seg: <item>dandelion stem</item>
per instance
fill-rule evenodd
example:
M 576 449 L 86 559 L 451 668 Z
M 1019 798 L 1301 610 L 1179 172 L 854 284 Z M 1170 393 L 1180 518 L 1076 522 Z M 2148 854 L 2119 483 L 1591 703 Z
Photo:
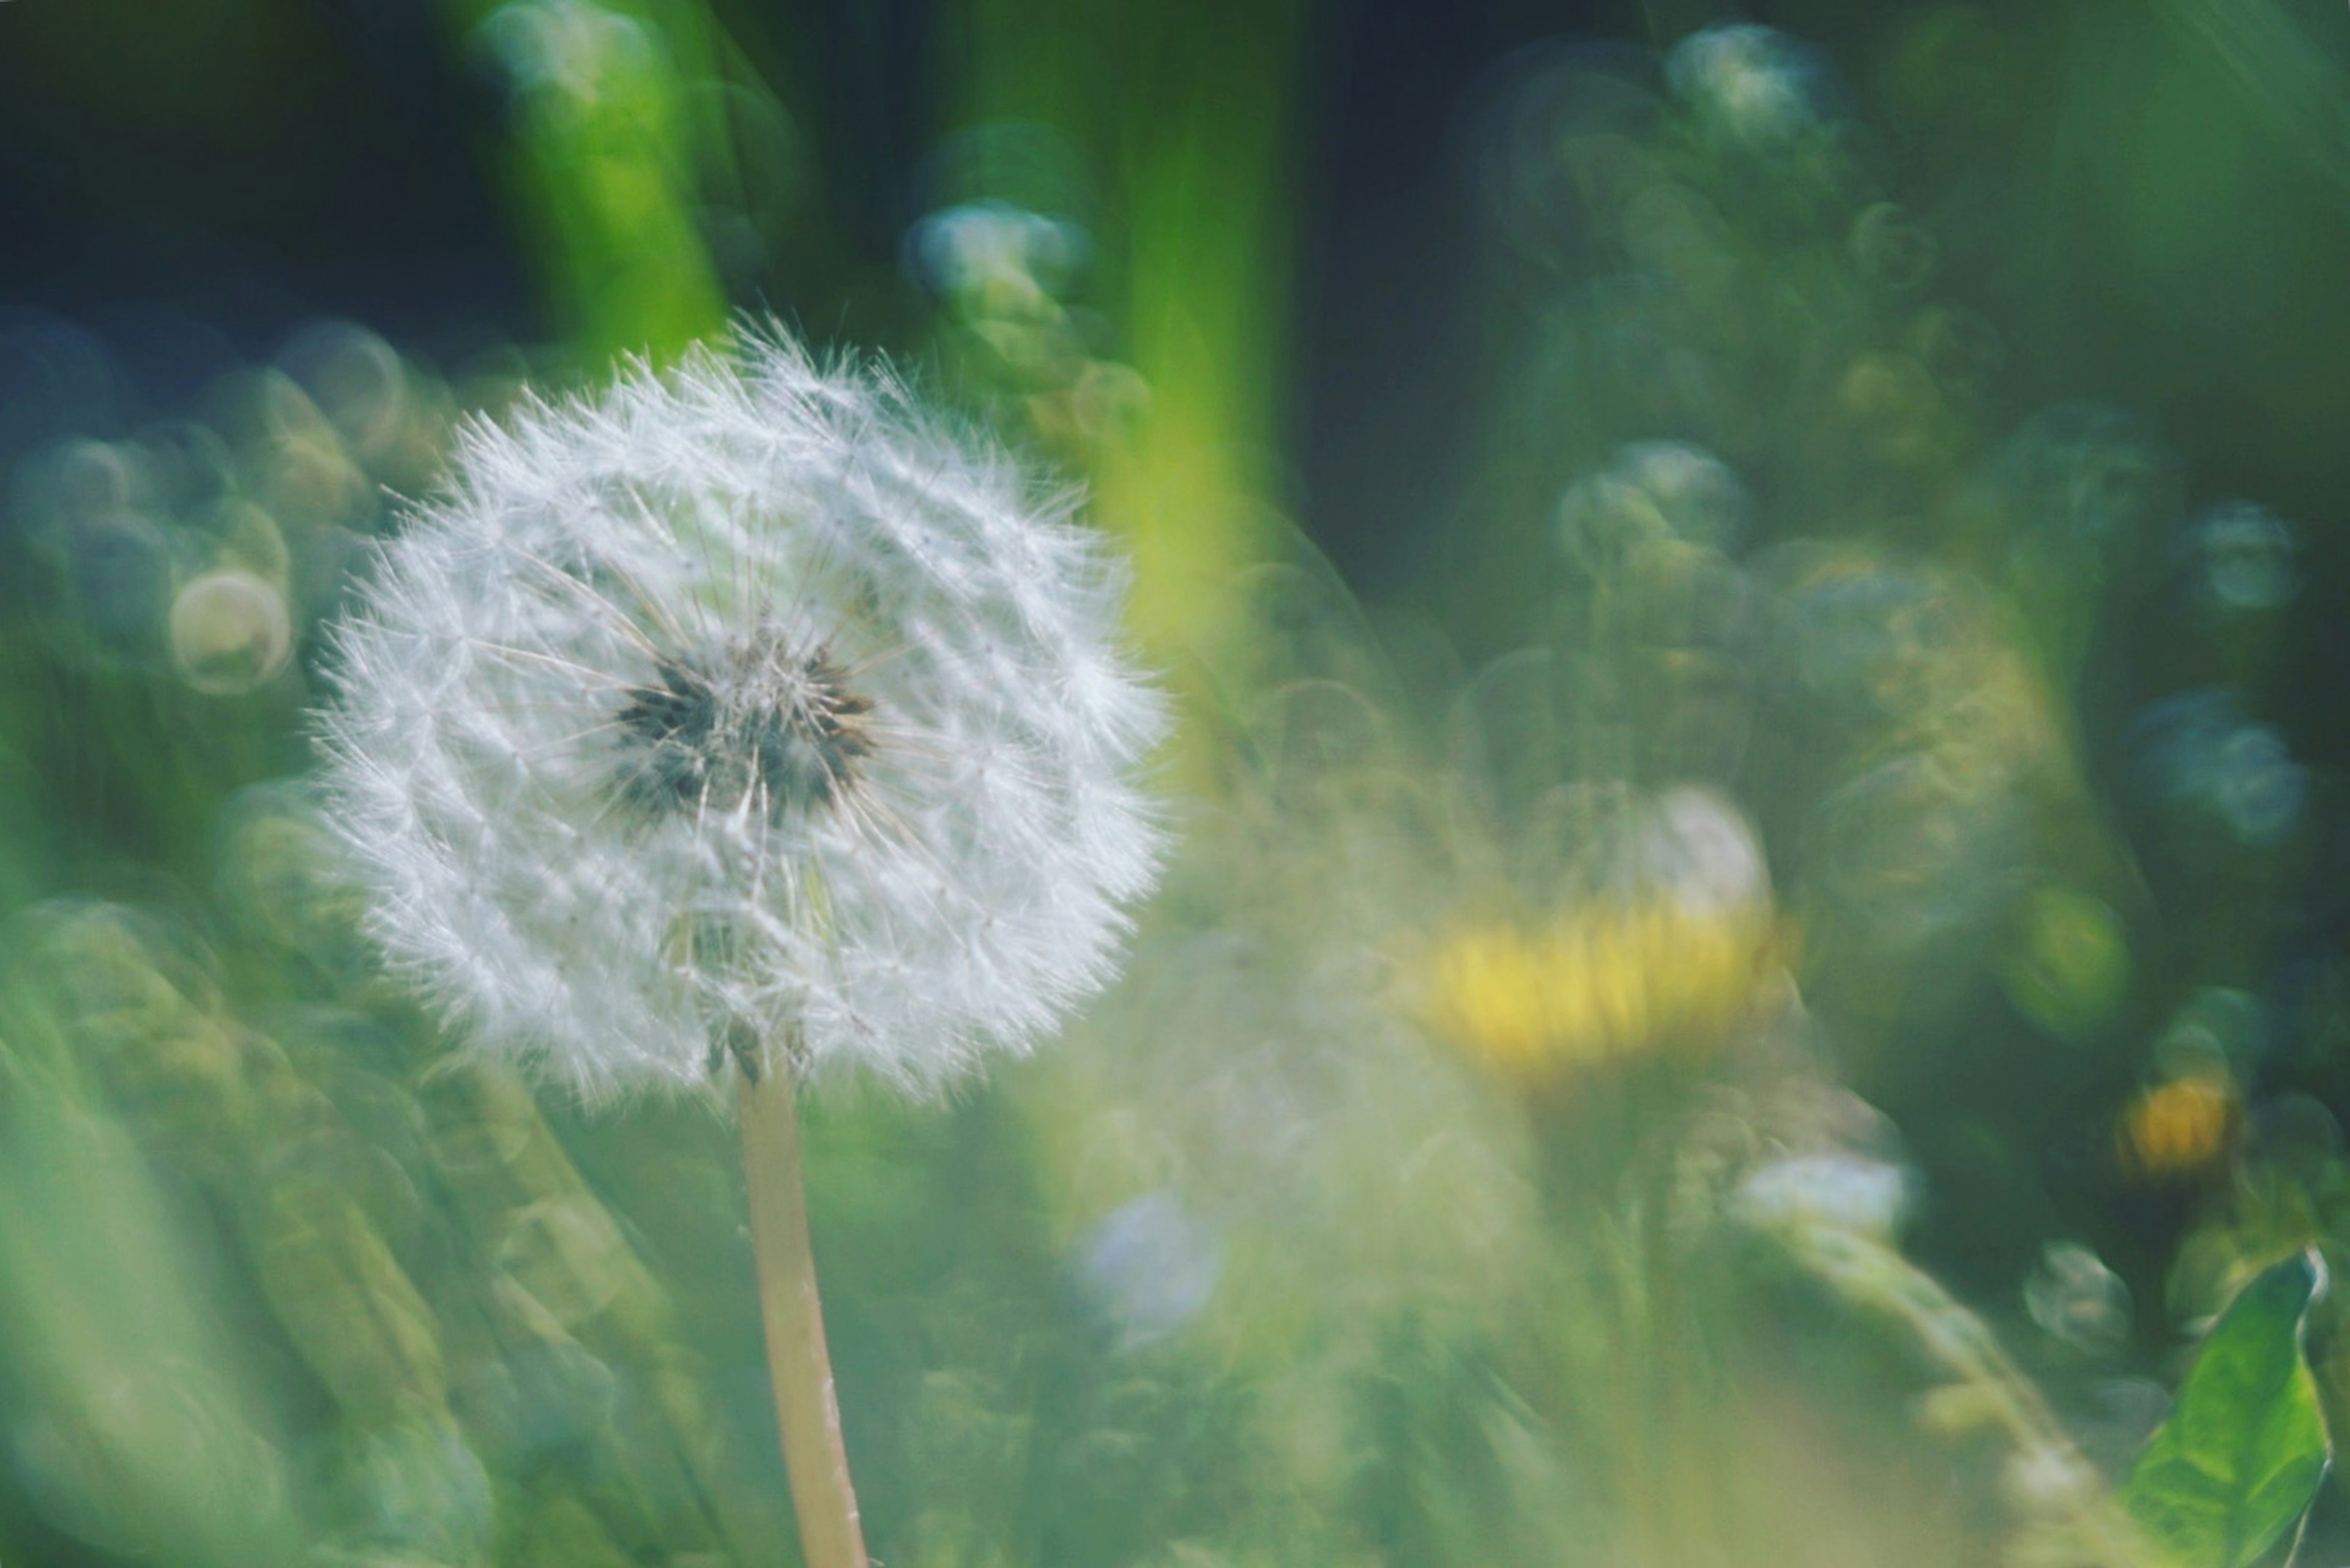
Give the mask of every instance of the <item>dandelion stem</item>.
M 757 1074 L 738 1071 L 739 1107 L 755 1269 L 772 1386 L 793 1502 L 806 1568 L 868 1568 L 858 1511 L 850 1479 L 823 1323 L 803 1189 L 793 1080 L 785 1053 L 767 1053 Z

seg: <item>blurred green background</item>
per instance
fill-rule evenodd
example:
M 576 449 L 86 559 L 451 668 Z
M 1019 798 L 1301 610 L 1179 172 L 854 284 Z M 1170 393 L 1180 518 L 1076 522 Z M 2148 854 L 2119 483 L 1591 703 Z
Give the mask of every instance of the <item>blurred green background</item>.
M 766 1399 L 732 1141 L 718 1098 L 584 1111 L 468 1055 L 379 969 L 307 783 L 326 633 L 407 497 L 439 482 L 457 423 L 775 312 L 814 342 L 889 349 L 936 396 L 1073 480 L 1137 559 L 1134 633 L 1186 714 L 1163 771 L 1184 846 L 1118 987 L 1049 1050 L 934 1106 L 849 1088 L 809 1106 L 810 1199 L 851 1452 L 877 1561 L 929 1564 L 2253 1563 L 2296 1537 L 2166 1535 L 2142 1452 L 2220 1313 L 2283 1345 L 2274 1387 L 2196 1404 L 2269 1422 L 2280 1476 L 2350 1407 L 2343 1311 L 2293 1260 L 2350 1258 L 2350 843 L 2345 811 L 2350 362 L 2350 10 L 2296 0 L 1810 4 L 759 4 L 747 0 L 5 0 L 0 41 L 0 1563 L 774 1563 L 795 1551 Z M 2330 1480 L 2297 1539 L 2313 1562 L 2350 1552 L 2350 1506 Z

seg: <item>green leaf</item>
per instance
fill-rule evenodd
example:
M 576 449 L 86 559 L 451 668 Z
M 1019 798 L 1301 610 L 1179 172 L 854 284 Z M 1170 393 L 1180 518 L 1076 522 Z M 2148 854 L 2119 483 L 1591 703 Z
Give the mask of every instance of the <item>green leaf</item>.
M 2330 1463 L 2330 1447 L 2311 1372 L 2302 1351 L 2306 1310 L 2324 1284 L 2324 1268 L 2314 1251 L 2306 1251 L 2262 1272 L 2237 1296 L 2208 1337 L 2169 1416 L 2140 1452 L 2120 1490 L 2122 1505 L 2143 1532 L 2179 1568 L 2245 1568 L 2293 1527 L 2312 1501 Z

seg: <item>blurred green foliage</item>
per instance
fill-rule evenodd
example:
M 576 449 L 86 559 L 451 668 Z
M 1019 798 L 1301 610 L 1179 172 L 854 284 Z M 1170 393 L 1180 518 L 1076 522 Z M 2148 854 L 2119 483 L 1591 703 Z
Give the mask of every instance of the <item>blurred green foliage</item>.
M 1185 698 L 1187 734 L 1167 770 L 1184 848 L 1118 989 L 1049 1052 L 936 1106 L 847 1086 L 808 1106 L 809 1193 L 850 1451 L 878 1559 L 892 1564 L 2221 1563 L 2345 1540 L 2324 1434 L 2350 1410 L 2343 1304 L 2316 1287 L 2350 1242 L 2350 923 L 2342 917 L 2340 541 L 2345 19 L 2290 4 L 1794 5 L 1774 31 L 1666 4 L 1616 20 L 1645 45 L 1528 50 L 1470 88 L 1451 198 L 1474 215 L 1458 482 L 1399 544 L 1410 583 L 1366 604 L 1291 524 L 1282 425 L 1305 380 L 1294 344 L 1334 21 L 1303 7 L 940 6 L 905 40 L 804 6 L 511 0 L 432 11 L 426 56 L 491 105 L 466 134 L 536 297 L 533 335 L 485 348 L 468 296 L 425 302 L 467 327 L 445 359 L 360 323 L 323 320 L 193 386 L 141 383 L 123 327 L 15 311 L 0 321 L 0 1558 L 10 1563 L 702 1564 L 787 1559 L 793 1534 L 770 1421 L 733 1147 L 715 1097 L 588 1111 L 545 1097 L 435 1030 L 370 952 L 310 789 L 305 711 L 348 587 L 407 495 L 435 483 L 455 421 L 708 337 L 749 306 L 913 348 L 941 393 L 1075 483 L 1137 556 L 1136 635 Z M 93 207 L 230 231 L 332 177 L 299 143 L 357 91 L 352 7 L 0 7 L 10 154 Z M 920 57 L 921 149 L 843 146 L 891 47 Z M 251 167 L 173 207 L 172 138 Z

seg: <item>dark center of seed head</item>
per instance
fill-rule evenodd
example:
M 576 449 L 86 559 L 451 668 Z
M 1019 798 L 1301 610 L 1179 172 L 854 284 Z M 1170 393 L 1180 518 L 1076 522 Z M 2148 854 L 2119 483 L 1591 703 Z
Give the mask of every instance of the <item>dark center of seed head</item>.
M 872 702 L 847 689 L 845 674 L 822 646 L 802 656 L 785 656 L 771 647 L 741 650 L 712 668 L 681 658 L 664 658 L 658 666 L 658 681 L 632 688 L 616 719 L 628 755 L 624 786 L 632 798 L 654 811 L 736 811 L 747 804 L 776 823 L 826 807 L 854 784 L 859 764 L 874 749 L 866 722 Z

